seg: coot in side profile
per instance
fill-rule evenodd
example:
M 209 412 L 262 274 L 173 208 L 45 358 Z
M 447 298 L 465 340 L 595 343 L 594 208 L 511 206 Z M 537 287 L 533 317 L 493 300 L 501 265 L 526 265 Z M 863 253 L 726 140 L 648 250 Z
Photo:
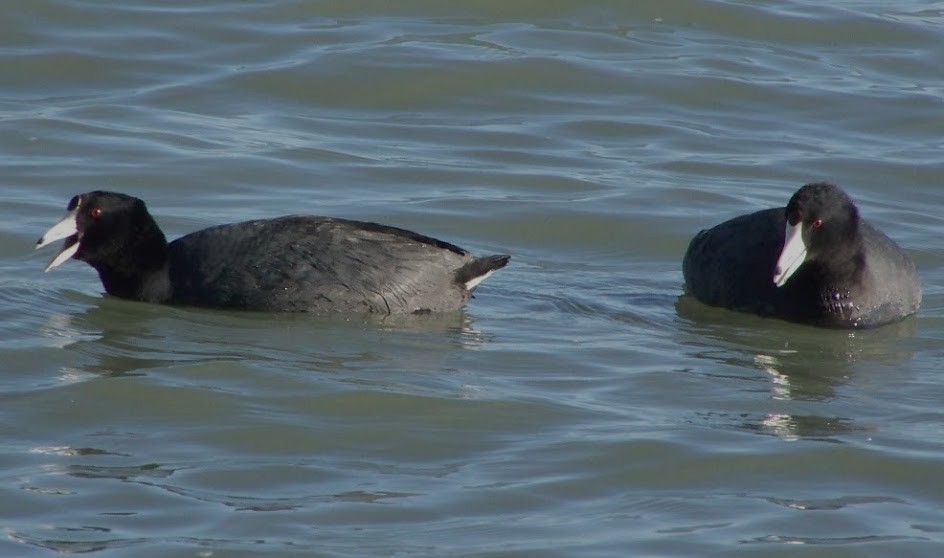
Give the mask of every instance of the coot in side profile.
M 46 268 L 46 272 L 72 257 L 86 262 L 96 269 L 107 293 L 116 297 L 149 302 L 237 310 L 328 313 L 351 312 L 401 313 L 451 311 L 461 307 L 481 281 L 508 263 L 510 255 L 476 257 L 454 245 L 409 231 L 379 224 L 326 217 L 290 216 L 222 225 L 200 230 L 169 243 L 141 200 L 121 193 L 94 191 L 71 198 L 66 217 L 37 241 L 37 249 L 62 238 L 66 242 Z
M 793 195 L 785 209 L 769 209 L 734 218 L 697 234 L 691 242 L 683 259 L 683 272 L 686 288 L 695 298 L 706 304 L 809 324 L 841 328 L 873 327 L 901 319 L 918 311 L 921 300 L 921 288 L 913 260 L 895 242 L 860 218 L 855 204 L 839 187 L 825 182 L 804 185 Z

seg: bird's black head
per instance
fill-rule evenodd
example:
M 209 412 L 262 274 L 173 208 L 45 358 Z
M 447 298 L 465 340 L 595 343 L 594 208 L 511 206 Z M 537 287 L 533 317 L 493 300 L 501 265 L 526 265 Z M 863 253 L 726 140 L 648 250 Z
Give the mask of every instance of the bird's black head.
M 58 240 L 65 239 L 62 247 L 47 267 L 46 272 L 73 258 L 87 262 L 97 270 L 108 292 L 117 294 L 129 289 L 136 289 L 146 276 L 165 264 L 167 256 L 167 243 L 164 235 L 149 213 L 143 201 L 137 198 L 123 194 L 103 191 L 95 191 L 73 197 L 67 207 L 67 214 L 62 220 L 47 231 L 37 242 L 37 249 Z
M 792 226 L 800 225 L 802 229 L 802 236 L 808 252 L 807 259 L 812 261 L 822 257 L 835 257 L 837 252 L 848 252 L 858 248 L 859 230 L 859 216 L 857 208 L 849 196 L 841 188 L 829 183 L 812 183 L 802 187 L 793 195 L 786 208 L 786 220 Z
M 857 269 L 856 260 L 862 258 L 862 241 L 859 228 L 859 216 L 857 208 L 849 196 L 838 187 L 828 183 L 812 183 L 802 187 L 792 196 L 785 210 L 786 223 L 784 244 L 774 272 L 773 282 L 780 287 L 806 262 L 816 262 L 820 268 L 832 274 L 850 273 Z

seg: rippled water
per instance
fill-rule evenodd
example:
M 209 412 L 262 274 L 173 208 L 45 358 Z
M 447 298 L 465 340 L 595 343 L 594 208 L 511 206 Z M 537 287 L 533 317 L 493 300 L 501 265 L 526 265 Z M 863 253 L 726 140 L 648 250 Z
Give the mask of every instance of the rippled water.
M 944 542 L 943 284 L 944 4 L 931 2 L 536 2 L 106 2 L 41 0 L 10 4 L 0 19 L 0 142 L 4 194 L 0 200 L 0 501 L 3 557 L 89 552 L 109 556 L 938 556 Z M 415 319 L 252 315 L 152 306 L 104 298 L 92 268 L 75 262 L 43 275 L 49 252 L 33 253 L 33 242 L 58 217 L 71 195 L 102 187 L 142 196 L 170 237 L 222 222 L 292 213 L 337 215 L 404 226 L 485 253 L 512 253 L 512 264 L 485 282 L 464 313 Z M 740 213 L 783 204 L 801 183 L 836 180 L 858 200 L 862 214 L 908 248 L 918 264 L 926 294 L 920 315 L 893 326 L 864 332 L 823 331 L 704 307 L 681 295 L 681 255 L 695 231 Z

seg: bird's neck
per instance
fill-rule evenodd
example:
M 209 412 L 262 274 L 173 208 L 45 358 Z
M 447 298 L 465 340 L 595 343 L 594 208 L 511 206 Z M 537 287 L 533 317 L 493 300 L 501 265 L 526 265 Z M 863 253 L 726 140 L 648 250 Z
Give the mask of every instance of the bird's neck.
M 168 245 L 163 234 L 158 230 L 157 236 L 153 233 L 136 237 L 119 258 L 108 259 L 108 263 L 96 262 L 89 262 L 98 272 L 106 292 L 110 295 L 127 299 L 154 302 L 161 302 L 169 296 L 168 264 Z

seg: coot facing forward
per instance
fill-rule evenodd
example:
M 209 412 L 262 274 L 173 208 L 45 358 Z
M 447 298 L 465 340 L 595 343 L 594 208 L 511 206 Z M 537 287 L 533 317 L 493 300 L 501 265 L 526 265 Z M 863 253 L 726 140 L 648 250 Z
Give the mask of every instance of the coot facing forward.
M 37 241 L 37 249 L 62 238 L 65 244 L 46 268 L 46 272 L 72 257 L 86 262 L 97 270 L 106 292 L 116 297 L 149 302 L 226 309 L 285 312 L 366 312 L 397 313 L 457 310 L 467 301 L 476 285 L 509 262 L 510 255 L 475 257 L 460 247 L 406 230 L 372 223 L 325 217 L 291 216 L 222 225 L 200 230 L 169 243 L 141 200 L 121 193 L 94 191 L 71 198 L 66 217 Z
M 804 185 L 793 195 L 785 209 L 769 209 L 734 218 L 697 234 L 691 242 L 683 259 L 683 272 L 686 288 L 695 298 L 706 304 L 804 323 L 841 328 L 873 327 L 901 319 L 918 311 L 921 300 L 921 287 L 913 261 L 895 242 L 860 218 L 855 204 L 840 188 L 827 182 Z

